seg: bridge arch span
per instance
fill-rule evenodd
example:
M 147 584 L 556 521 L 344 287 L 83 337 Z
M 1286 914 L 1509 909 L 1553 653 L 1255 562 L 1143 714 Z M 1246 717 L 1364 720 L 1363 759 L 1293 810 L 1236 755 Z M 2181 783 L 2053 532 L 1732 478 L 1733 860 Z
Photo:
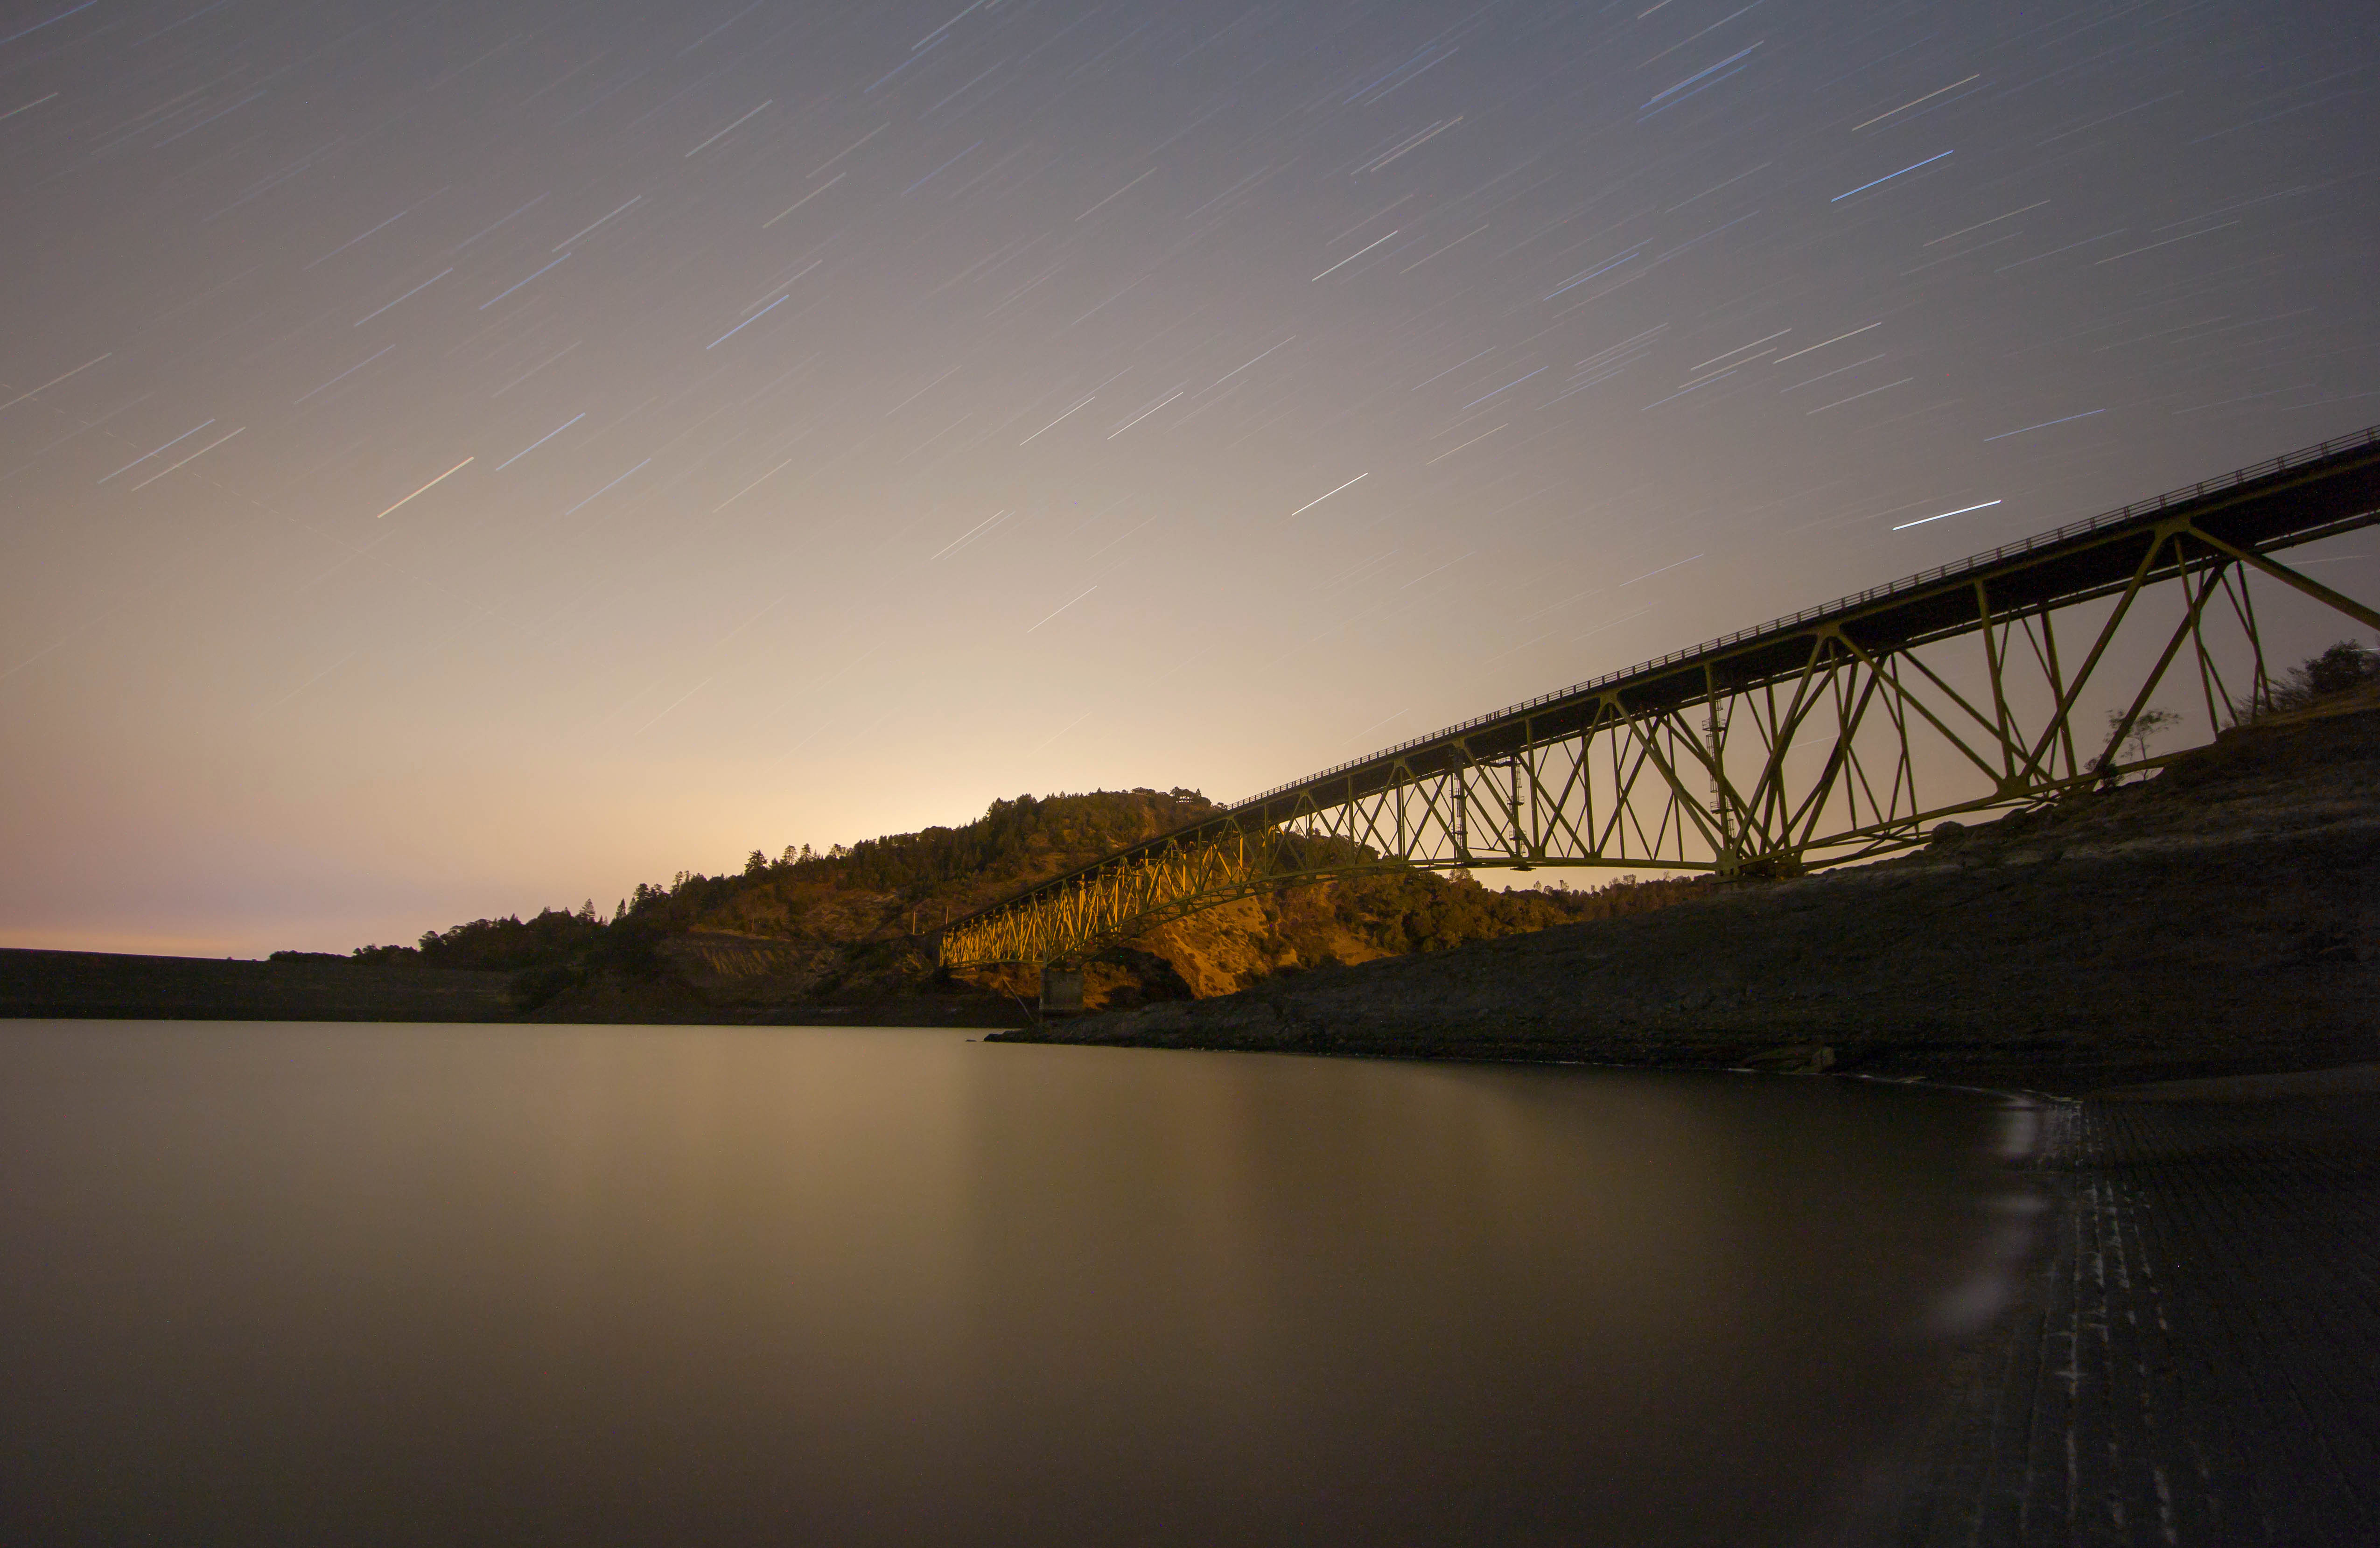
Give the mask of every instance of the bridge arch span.
M 2181 691 L 2210 737 L 2270 705 L 2274 683 L 2263 645 L 2273 609 L 2289 604 L 2380 632 L 2380 611 L 2285 564 L 2275 555 L 2380 522 L 2380 426 L 2260 463 L 1475 718 L 1250 797 L 1196 824 L 1124 849 L 948 924 L 937 935 L 944 967 L 1048 962 L 1081 957 L 1212 905 L 1277 888 L 1382 869 L 1666 868 L 1748 880 L 1858 861 L 1924 843 L 1937 822 L 2022 809 L 2165 762 L 2136 735 L 2160 690 Z M 2085 702 L 2119 705 L 2097 725 L 2080 712 Z

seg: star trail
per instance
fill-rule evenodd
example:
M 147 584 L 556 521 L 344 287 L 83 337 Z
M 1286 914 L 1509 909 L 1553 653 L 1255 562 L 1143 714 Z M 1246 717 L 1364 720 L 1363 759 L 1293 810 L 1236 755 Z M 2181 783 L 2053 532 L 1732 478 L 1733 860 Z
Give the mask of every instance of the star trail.
M 2378 420 L 2380 13 L 2365 4 L 1837 2 L 1156 6 L 1134 3 L 479 5 L 84 0 L 0 23 L 0 725 L 6 725 L 5 944 L 229 951 L 408 938 L 425 923 L 615 896 L 679 867 L 963 820 L 1016 792 L 1187 784 L 1226 799 L 1403 736 Z

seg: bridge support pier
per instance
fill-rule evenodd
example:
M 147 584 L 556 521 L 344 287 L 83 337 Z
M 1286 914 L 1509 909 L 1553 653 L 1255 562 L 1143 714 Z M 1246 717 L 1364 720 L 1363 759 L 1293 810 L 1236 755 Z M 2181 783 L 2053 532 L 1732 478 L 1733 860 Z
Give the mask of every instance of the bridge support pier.
M 1084 1011 L 1085 972 L 1079 964 L 1050 962 L 1040 968 L 1038 1009 L 1042 1015 L 1078 1015 Z

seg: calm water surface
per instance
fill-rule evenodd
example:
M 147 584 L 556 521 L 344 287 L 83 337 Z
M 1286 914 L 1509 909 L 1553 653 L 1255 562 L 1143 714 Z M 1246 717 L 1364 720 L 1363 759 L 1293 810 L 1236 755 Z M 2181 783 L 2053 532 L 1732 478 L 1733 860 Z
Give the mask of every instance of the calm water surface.
M 1817 1540 L 1859 1498 L 1941 1359 L 1944 1331 L 1975 1311 L 2011 1186 L 1996 1154 L 2025 1115 L 1983 1098 L 1834 1081 L 990 1045 L 943 1030 L 0 1022 L 0 1540 L 48 1543 L 1786 1543 Z

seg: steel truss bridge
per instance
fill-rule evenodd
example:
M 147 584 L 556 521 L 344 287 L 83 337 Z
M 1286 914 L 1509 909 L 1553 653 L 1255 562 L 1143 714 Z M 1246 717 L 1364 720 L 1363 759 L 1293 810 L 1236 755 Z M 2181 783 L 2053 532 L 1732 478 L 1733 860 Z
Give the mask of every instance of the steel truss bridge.
M 1050 963 L 1081 957 L 1215 904 L 1288 885 L 1402 866 L 1449 871 L 1567 866 L 1670 868 L 1742 878 L 1788 876 L 1919 845 L 1941 820 L 2023 807 L 2169 761 L 2145 755 L 2132 730 L 2169 678 L 2223 728 L 2269 704 L 2272 691 L 2250 581 L 2380 631 L 2380 612 L 2278 562 L 2275 553 L 2380 522 L 2380 427 L 2374 427 L 1503 709 L 1246 798 L 1196 824 L 1134 846 L 943 926 L 935 945 L 944 967 Z M 2126 707 L 2096 725 L 2076 713 L 2086 696 Z

